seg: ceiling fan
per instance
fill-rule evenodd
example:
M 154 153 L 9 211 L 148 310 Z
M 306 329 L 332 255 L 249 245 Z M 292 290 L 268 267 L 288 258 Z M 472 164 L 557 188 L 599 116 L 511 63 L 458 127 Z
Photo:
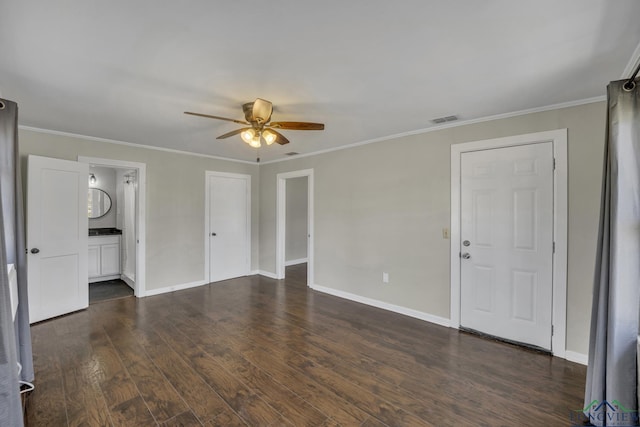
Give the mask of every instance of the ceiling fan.
M 285 121 L 277 122 L 270 122 L 273 109 L 271 102 L 263 99 L 258 98 L 253 102 L 246 103 L 242 106 L 246 121 L 199 113 L 191 112 L 184 112 L 185 114 L 221 120 L 228 121 L 249 126 L 226 133 L 217 137 L 217 139 L 224 139 L 239 134 L 244 141 L 252 147 L 256 148 L 260 148 L 263 141 L 268 145 L 275 143 L 282 145 L 289 143 L 289 140 L 276 130 L 324 130 L 324 124 L 318 123 Z

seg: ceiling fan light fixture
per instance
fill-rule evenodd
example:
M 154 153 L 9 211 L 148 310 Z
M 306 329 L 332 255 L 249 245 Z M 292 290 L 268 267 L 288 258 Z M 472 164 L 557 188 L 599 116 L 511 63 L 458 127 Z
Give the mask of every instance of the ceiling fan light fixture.
M 247 129 L 240 133 L 242 139 L 247 143 L 251 145 L 252 142 L 257 135 L 256 136 L 256 131 L 253 129 Z
M 262 132 L 262 136 L 268 146 L 272 144 L 276 141 L 277 137 L 277 135 L 273 132 L 267 129 L 266 129 Z
M 259 148 L 261 147 L 260 136 L 258 135 L 256 135 L 249 143 L 250 146 L 254 148 Z

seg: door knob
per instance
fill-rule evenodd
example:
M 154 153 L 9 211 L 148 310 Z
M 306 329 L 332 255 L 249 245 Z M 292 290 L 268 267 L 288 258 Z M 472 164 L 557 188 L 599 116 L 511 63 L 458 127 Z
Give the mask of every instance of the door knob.
M 41 251 L 37 248 L 32 248 L 30 252 L 33 254 L 36 254 L 40 252 Z
M 465 259 L 470 259 L 471 257 L 472 256 L 468 253 L 464 253 L 463 255 L 462 253 L 462 258 Z
M 216 236 L 217 235 L 214 231 L 213 233 L 212 231 L 211 236 Z
M 463 246 L 468 247 L 470 245 L 470 241 L 466 240 L 465 240 L 462 242 Z

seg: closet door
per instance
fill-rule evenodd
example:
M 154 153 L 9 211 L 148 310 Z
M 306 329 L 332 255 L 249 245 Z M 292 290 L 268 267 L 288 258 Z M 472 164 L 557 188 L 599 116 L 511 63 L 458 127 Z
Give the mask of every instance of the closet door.
M 250 273 L 250 176 L 246 175 L 209 173 L 208 181 L 209 225 L 209 250 L 210 282 L 214 282 L 247 275 Z

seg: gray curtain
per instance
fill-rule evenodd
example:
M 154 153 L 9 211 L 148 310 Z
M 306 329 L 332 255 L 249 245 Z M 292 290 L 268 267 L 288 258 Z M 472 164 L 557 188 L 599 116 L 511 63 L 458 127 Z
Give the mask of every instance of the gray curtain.
M 608 120 L 599 237 L 594 285 L 589 354 L 585 399 L 585 414 L 594 425 L 619 426 L 637 425 L 638 404 L 637 395 L 637 345 L 640 310 L 640 115 L 638 80 L 633 89 L 628 91 L 622 87 L 626 81 L 619 81 L 608 84 Z
M 17 104 L 0 98 L 0 426 L 21 426 L 23 422 L 19 392 L 18 381 L 32 381 L 34 376 L 31 350 L 28 305 L 24 222 L 22 192 L 17 137 Z M 7 263 L 15 265 L 18 281 L 18 309 L 14 323 L 12 315 L 7 269 Z M 18 375 L 18 361 L 23 367 Z

